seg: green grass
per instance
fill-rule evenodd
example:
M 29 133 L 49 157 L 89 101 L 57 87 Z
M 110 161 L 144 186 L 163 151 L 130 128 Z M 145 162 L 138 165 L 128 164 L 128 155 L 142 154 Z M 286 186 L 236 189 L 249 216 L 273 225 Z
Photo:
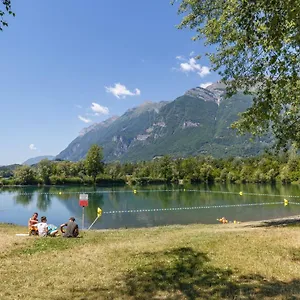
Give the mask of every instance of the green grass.
M 85 241 L 78 239 L 68 239 L 48 238 L 38 238 L 27 248 L 19 249 L 16 253 L 16 254 L 20 254 L 31 255 L 37 253 L 49 253 L 49 251 L 60 251 L 75 247 L 81 246 L 81 245 L 85 244 Z
M 20 231 L 19 227 L 0 224 L 0 250 L 2 249 L 0 269 L 0 299 L 84 299 L 177 299 L 300 299 L 300 233 L 298 227 L 272 228 L 252 228 L 239 225 L 229 224 L 227 225 L 201 225 L 177 226 L 143 229 L 117 230 L 83 232 L 82 238 L 75 239 L 53 238 L 16 237 L 15 233 Z M 6 237 L 11 237 L 10 244 L 5 246 Z M 14 244 L 17 239 L 18 245 Z

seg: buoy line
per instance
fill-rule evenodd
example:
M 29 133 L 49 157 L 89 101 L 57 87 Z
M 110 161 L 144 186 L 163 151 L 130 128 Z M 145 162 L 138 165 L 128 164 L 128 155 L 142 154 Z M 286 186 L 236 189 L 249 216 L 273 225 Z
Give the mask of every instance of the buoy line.
M 206 209 L 221 208 L 242 207 L 270 205 L 275 205 L 282 204 L 282 202 L 267 202 L 265 203 L 259 203 L 241 204 L 227 205 L 229 204 L 223 205 L 202 206 L 188 207 L 163 208 L 151 209 L 141 209 L 125 210 L 121 210 L 103 211 L 103 214 L 115 214 L 130 213 L 151 212 L 173 211 L 189 210 Z

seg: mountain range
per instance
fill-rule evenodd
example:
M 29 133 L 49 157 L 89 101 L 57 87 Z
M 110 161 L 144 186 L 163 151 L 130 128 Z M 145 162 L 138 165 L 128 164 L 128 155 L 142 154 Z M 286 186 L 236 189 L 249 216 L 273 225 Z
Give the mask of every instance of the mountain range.
M 38 163 L 42 160 L 45 159 L 52 160 L 56 157 L 54 156 L 48 155 L 46 156 L 40 156 L 32 158 L 29 159 L 24 162 L 23 161 L 23 165 L 28 165 L 30 166 Z
M 84 129 L 75 140 L 70 143 L 68 147 L 57 155 L 56 159 L 76 161 L 83 159 L 92 144 L 99 144 L 103 149 L 105 162 L 118 160 L 122 162 L 129 161 L 150 160 L 167 154 L 176 157 L 194 156 L 199 154 L 210 155 L 217 157 L 240 156 L 250 156 L 258 154 L 272 142 L 270 138 L 257 139 L 253 142 L 248 141 L 250 136 L 240 136 L 229 127 L 237 118 L 239 113 L 245 111 L 252 103 L 251 96 L 239 93 L 230 98 L 225 97 L 225 86 L 220 83 L 215 83 L 205 88 L 197 87 L 189 90 L 183 95 L 173 101 L 147 102 L 137 107 L 128 110 L 120 117 L 115 116 Z

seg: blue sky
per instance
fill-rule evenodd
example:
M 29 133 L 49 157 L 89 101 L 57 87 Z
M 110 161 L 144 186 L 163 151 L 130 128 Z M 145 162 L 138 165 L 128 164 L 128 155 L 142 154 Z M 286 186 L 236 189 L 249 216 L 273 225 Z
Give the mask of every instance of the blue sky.
M 84 128 L 96 122 L 100 122 L 114 115 L 121 115 L 128 109 L 148 101 L 172 100 L 181 95 L 190 88 L 218 80 L 218 76 L 209 70 L 209 62 L 206 56 L 197 61 L 192 58 L 197 54 L 204 54 L 209 50 L 200 42 L 192 42 L 192 31 L 175 29 L 181 17 L 177 15 L 176 7 L 170 5 L 170 0 L 153 0 L 149 1 L 135 0 L 117 0 L 111 1 L 99 0 L 77 1 L 71 0 L 57 1 L 12 0 L 13 10 L 16 14 L 15 18 L 7 17 L 10 26 L 0 33 L 0 71 L 1 137 L 0 165 L 24 162 L 28 158 L 43 155 L 56 155 L 66 147 L 78 134 Z

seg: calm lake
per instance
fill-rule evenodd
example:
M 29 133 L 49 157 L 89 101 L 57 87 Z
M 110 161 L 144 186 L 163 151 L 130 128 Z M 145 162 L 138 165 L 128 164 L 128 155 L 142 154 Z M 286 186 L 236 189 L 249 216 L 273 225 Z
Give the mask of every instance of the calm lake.
M 231 221 L 236 220 L 242 222 L 256 220 L 260 220 L 290 216 L 300 214 L 300 187 L 296 185 L 256 185 L 252 184 L 242 185 L 217 184 L 209 185 L 201 185 L 169 186 L 125 187 L 52 187 L 0 188 L 0 222 L 11 223 L 26 225 L 29 218 L 36 210 L 39 214 L 39 218 L 43 215 L 47 216 L 48 222 L 57 225 L 67 221 L 70 216 L 74 216 L 81 228 L 82 222 L 82 209 L 79 205 L 79 193 L 88 193 L 89 205 L 85 208 L 84 227 L 87 228 L 93 222 L 97 215 L 97 208 L 100 207 L 103 211 L 103 215 L 92 228 L 97 229 L 102 229 L 128 227 L 146 227 L 175 224 L 185 224 L 198 223 L 213 224 L 218 223 L 216 219 L 224 217 Z M 289 200 L 289 205 L 283 206 L 283 199 Z

